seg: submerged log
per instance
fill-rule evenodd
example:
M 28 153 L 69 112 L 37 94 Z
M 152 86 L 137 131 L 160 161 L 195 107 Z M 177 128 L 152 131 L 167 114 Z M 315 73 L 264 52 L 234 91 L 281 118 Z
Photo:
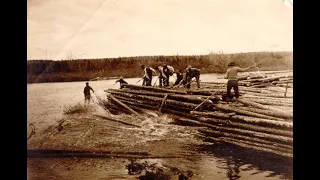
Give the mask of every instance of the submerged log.
M 240 109 L 237 107 L 232 107 L 220 104 L 216 104 L 218 105 L 215 105 L 215 108 L 226 111 L 235 112 L 239 114 L 255 117 L 267 119 L 272 120 L 280 121 L 284 121 L 285 120 L 276 117 L 264 115 L 265 114 L 260 114 L 253 112 L 248 111 Z
M 259 151 L 267 152 L 275 154 L 286 157 L 291 157 L 292 159 L 293 155 L 294 154 L 289 153 L 285 153 L 277 151 L 271 150 L 272 149 L 263 148 L 259 147 L 246 144 L 233 141 L 217 138 L 210 137 L 209 139 L 213 140 L 215 142 L 222 142 L 234 145 L 245 148 L 252 149 Z
M 275 128 L 282 129 L 291 130 L 291 132 L 293 128 L 293 124 L 292 122 L 280 121 L 269 120 L 267 119 L 257 118 L 245 116 L 239 115 L 235 115 L 231 117 L 232 122 L 233 121 L 244 122 L 253 124 L 262 125 Z
M 255 107 L 262 109 L 273 111 L 274 115 L 277 115 L 275 116 L 285 118 L 287 119 L 291 119 L 293 118 L 293 114 L 291 113 L 286 112 L 272 107 L 268 106 L 253 102 L 241 99 L 238 99 L 238 103 L 239 102 L 245 105 Z
M 262 126 L 249 124 L 236 122 L 232 122 L 227 120 L 222 120 L 211 118 L 207 118 L 201 117 L 197 119 L 201 122 L 218 125 L 220 124 L 226 127 L 234 127 L 248 130 L 260 132 L 267 133 L 271 134 L 284 136 L 288 137 L 292 137 L 293 136 L 293 132 L 291 131 L 282 130 L 264 127 Z
M 213 129 L 218 131 L 231 133 L 244 135 L 252 137 L 254 137 L 267 140 L 270 141 L 275 142 L 292 145 L 293 141 L 293 139 L 291 138 L 277 135 L 273 135 L 265 133 L 258 132 L 246 130 L 235 128 L 231 128 L 213 125 L 208 123 L 202 123 L 196 120 L 182 118 L 178 120 L 180 121 L 196 125 L 205 127 L 209 127 Z
M 253 137 L 251 137 L 235 134 L 224 132 L 216 131 L 212 129 L 204 128 L 198 128 L 197 130 L 202 133 L 208 134 L 212 134 L 216 136 L 221 136 L 230 137 L 241 140 L 244 140 L 257 143 L 272 145 L 272 146 L 284 148 L 291 149 L 292 151 L 293 147 L 294 146 L 290 145 L 282 144 L 261 139 Z

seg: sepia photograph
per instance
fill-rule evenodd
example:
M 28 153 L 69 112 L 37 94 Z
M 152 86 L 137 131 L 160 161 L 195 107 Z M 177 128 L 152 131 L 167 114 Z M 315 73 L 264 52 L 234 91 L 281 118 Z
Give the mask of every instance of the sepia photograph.
M 293 0 L 107 0 L 27 0 L 27 166 L 27 180 L 216 180 L 293 180 Z

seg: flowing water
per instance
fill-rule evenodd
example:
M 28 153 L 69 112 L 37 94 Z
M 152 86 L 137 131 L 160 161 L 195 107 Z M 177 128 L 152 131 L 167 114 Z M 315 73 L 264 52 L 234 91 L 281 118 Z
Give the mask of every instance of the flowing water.
M 253 179 L 273 179 L 277 180 L 282 179 L 292 179 L 292 159 L 282 158 L 277 156 L 267 155 L 254 151 L 221 144 L 206 142 L 204 137 L 192 127 L 176 125 L 173 120 L 164 115 L 143 120 L 138 120 L 129 116 L 122 117 L 128 121 L 141 127 L 132 127 L 124 125 L 120 125 L 115 122 L 103 120 L 103 116 L 97 116 L 103 114 L 102 110 L 98 108 L 93 112 L 89 112 L 69 115 L 63 113 L 66 107 L 82 103 L 84 99 L 82 92 L 86 82 L 66 82 L 64 83 L 53 83 L 27 84 L 28 97 L 27 108 L 27 122 L 33 124 L 37 130 L 36 133 L 57 123 L 59 120 L 64 119 L 73 123 L 87 121 L 89 127 L 90 121 L 103 122 L 103 127 L 96 128 L 93 132 L 104 134 L 103 138 L 99 137 L 92 141 L 79 138 L 77 134 L 68 134 L 65 129 L 61 131 L 62 137 L 64 132 L 66 137 L 75 139 L 76 144 L 85 143 L 89 146 L 93 141 L 95 147 L 102 147 L 101 144 L 105 143 L 103 147 L 109 151 L 118 152 L 146 152 L 156 158 L 137 159 L 136 162 L 141 163 L 155 164 L 160 167 L 165 168 L 177 168 L 183 171 L 192 171 L 193 174 L 191 179 Z M 29 179 L 137 179 L 140 174 L 130 174 L 128 169 L 131 159 L 122 157 L 106 158 L 39 158 L 29 157 L 28 160 L 27 174 Z M 109 88 L 119 88 L 119 84 L 114 84 L 116 80 L 104 80 L 102 81 L 90 81 L 90 86 L 95 90 L 95 95 L 101 98 L 105 98 L 105 90 Z M 206 74 L 201 77 L 203 82 L 217 81 L 217 74 Z M 129 84 L 135 84 L 140 79 L 135 78 L 125 79 Z M 49 143 L 55 143 L 52 139 Z M 224 82 L 227 80 L 220 80 L 218 81 Z M 87 131 L 88 127 L 86 129 L 82 131 Z

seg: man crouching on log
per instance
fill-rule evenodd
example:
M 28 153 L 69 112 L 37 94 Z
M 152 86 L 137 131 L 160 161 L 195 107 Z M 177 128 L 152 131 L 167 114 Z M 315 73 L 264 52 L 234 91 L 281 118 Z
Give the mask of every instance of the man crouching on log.
M 242 69 L 242 68 L 237 67 L 234 62 L 232 62 L 228 65 L 229 69 L 228 67 L 225 77 L 225 79 L 228 79 L 227 86 L 227 96 L 228 98 L 232 98 L 231 95 L 231 89 L 233 88 L 235 95 L 236 99 L 240 98 L 239 97 L 238 82 L 237 73 L 239 72 L 243 72 L 248 70 L 254 67 L 256 67 L 256 63 L 255 63 L 251 66 L 247 68 Z
M 196 68 L 193 68 L 190 64 L 186 69 L 186 79 L 187 83 L 186 85 L 188 89 L 192 86 L 190 85 L 192 81 L 191 82 L 192 78 L 196 77 L 195 78 L 197 83 L 197 87 L 200 88 L 200 81 L 199 83 L 200 75 L 200 69 Z

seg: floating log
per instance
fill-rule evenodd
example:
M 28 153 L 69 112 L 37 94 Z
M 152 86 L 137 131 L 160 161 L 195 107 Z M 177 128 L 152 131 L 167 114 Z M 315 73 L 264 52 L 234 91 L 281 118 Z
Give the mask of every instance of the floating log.
M 277 129 L 271 129 L 266 127 L 255 125 L 243 123 L 236 122 L 232 122 L 227 120 L 221 120 L 213 118 L 207 118 L 201 117 L 197 119 L 201 122 L 212 124 L 216 124 L 217 125 L 221 124 L 224 126 L 240 128 L 248 130 L 260 132 L 267 133 L 271 134 L 284 136 L 288 137 L 292 137 L 293 135 L 292 131 L 281 130 Z
M 232 122 L 233 121 L 244 122 L 253 124 L 264 125 L 270 127 L 282 129 L 292 130 L 293 128 L 293 124 L 292 122 L 280 121 L 269 120 L 267 119 L 257 118 L 245 116 L 239 115 L 235 115 L 231 117 Z
M 147 90 L 157 92 L 169 93 L 180 94 L 188 94 L 184 91 L 172 90 L 168 89 L 155 87 L 149 86 L 139 86 L 130 84 L 126 84 L 122 86 L 125 88 L 127 88 L 139 90 Z
M 272 146 L 284 148 L 291 149 L 291 150 L 293 149 L 292 145 L 289 145 L 277 143 L 261 139 L 253 137 L 251 137 L 235 134 L 224 132 L 216 131 L 212 129 L 204 128 L 198 128 L 197 130 L 202 133 L 209 134 L 213 134 L 217 136 L 221 136 L 230 137 L 241 140 L 244 140 L 257 143 L 272 145 Z
M 265 109 L 268 110 L 273 111 L 274 115 L 278 117 L 286 118 L 287 119 L 291 119 L 293 118 L 293 114 L 291 113 L 286 112 L 272 107 L 268 106 L 253 102 L 241 99 L 238 99 L 238 103 L 239 102 L 248 106 L 256 107 L 261 109 Z
M 237 107 L 232 107 L 220 104 L 216 104 L 218 105 L 215 105 L 215 108 L 222 110 L 231 112 L 235 112 L 239 114 L 255 117 L 267 119 L 272 120 L 280 121 L 284 121 L 283 119 L 277 118 L 275 117 L 262 114 L 260 114 L 253 112 L 248 111 L 240 109 Z
M 259 138 L 267 140 L 274 142 L 278 142 L 280 143 L 292 145 L 293 141 L 293 139 L 291 138 L 277 135 L 273 135 L 264 133 L 246 130 L 235 128 L 231 128 L 213 125 L 208 123 L 202 123 L 196 120 L 182 118 L 178 120 L 180 121 L 196 125 L 205 127 L 209 127 L 215 130 L 220 131 L 238 134 L 247 135 L 247 136 Z

